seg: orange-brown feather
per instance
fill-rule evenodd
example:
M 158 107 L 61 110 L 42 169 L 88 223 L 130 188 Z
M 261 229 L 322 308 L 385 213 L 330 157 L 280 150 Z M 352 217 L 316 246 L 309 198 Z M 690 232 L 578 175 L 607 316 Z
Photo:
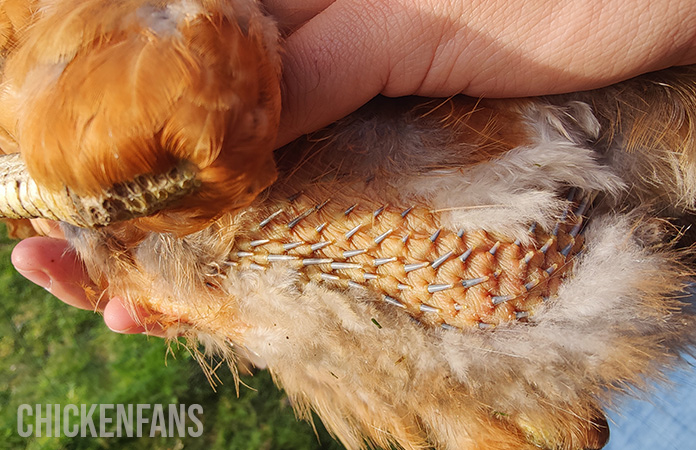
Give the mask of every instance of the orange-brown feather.
M 22 36 L 17 49 L 10 53 L 4 71 L 4 91 L 2 101 L 9 112 L 0 123 L 21 150 L 30 172 L 41 185 L 56 189 L 66 185 L 80 195 L 89 195 L 144 173 L 162 173 L 181 161 L 188 161 L 200 171 L 201 189 L 183 204 L 161 216 L 139 221 L 140 226 L 149 229 L 186 233 L 199 228 L 222 213 L 245 206 L 276 178 L 272 155 L 280 109 L 279 68 L 272 36 L 263 25 L 269 20 L 258 12 L 240 20 L 227 2 L 213 1 L 184 2 L 131 0 L 127 2 L 73 1 L 52 2 L 33 16 L 31 25 Z M 192 11 L 174 11 L 183 6 Z
M 18 34 L 27 24 L 28 20 L 35 8 L 36 0 L 2 0 L 0 3 L 0 56 L 4 57 L 11 48 L 15 45 Z

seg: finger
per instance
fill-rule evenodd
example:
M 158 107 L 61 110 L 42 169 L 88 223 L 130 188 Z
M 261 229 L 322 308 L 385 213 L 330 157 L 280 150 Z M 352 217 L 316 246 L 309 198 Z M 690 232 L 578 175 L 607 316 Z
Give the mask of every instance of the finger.
M 106 324 L 112 331 L 124 334 L 135 334 L 144 332 L 145 328 L 139 324 L 130 314 L 124 306 L 120 298 L 114 297 L 108 302 L 104 310 L 104 320 Z
M 313 131 L 350 113 L 379 93 L 390 96 L 415 95 L 444 97 L 461 93 L 474 96 L 509 97 L 550 94 L 596 88 L 652 70 L 696 61 L 696 3 L 675 1 L 673 7 L 663 11 L 652 8 L 648 2 L 607 1 L 585 8 L 576 3 L 560 4 L 551 0 L 523 3 L 484 0 L 465 2 L 448 1 L 362 0 L 336 0 L 287 38 L 284 57 L 284 100 L 278 144 L 282 145 L 303 134 Z
M 85 294 L 85 287 L 94 287 L 86 273 L 83 265 L 75 253 L 69 247 L 66 241 L 47 237 L 34 237 L 20 241 L 15 247 L 12 254 L 12 262 L 18 272 L 31 281 L 46 289 L 62 301 L 72 306 L 83 309 L 94 310 L 95 307 Z
M 165 331 L 159 325 L 155 324 L 141 325 L 148 314 L 143 311 L 138 309 L 135 313 L 139 315 L 138 319 L 133 318 L 129 310 L 124 304 L 124 300 L 119 297 L 113 297 L 107 304 L 104 310 L 104 320 L 106 324 L 112 331 L 124 334 L 147 334 L 152 336 L 165 337 Z
M 278 143 L 282 145 L 303 134 L 313 131 L 350 113 L 381 91 L 384 82 L 379 77 L 380 67 L 370 63 L 379 48 L 366 48 L 366 43 L 372 40 L 368 35 L 374 31 L 360 17 L 363 12 L 359 7 L 346 7 L 345 2 L 338 1 L 316 15 L 287 39 L 284 46 L 283 60 L 283 108 Z M 359 82 L 356 78 L 356 73 L 360 73 Z
M 292 0 L 267 0 L 263 2 L 266 9 L 277 22 L 280 29 L 284 35 L 288 35 L 332 4 L 336 0 L 306 0 L 299 2 Z
M 31 219 L 31 223 L 34 228 L 40 235 L 52 237 L 58 239 L 65 239 L 64 233 L 60 227 L 59 223 L 55 221 L 46 219 Z
M 444 37 L 456 32 L 452 17 L 459 14 L 459 7 L 446 9 L 441 5 L 434 6 L 431 12 L 425 13 L 411 2 L 339 0 L 316 15 L 288 38 L 284 47 L 283 106 L 278 144 L 282 145 L 303 134 L 313 131 L 337 120 L 354 111 L 379 93 L 391 96 L 418 94 L 447 96 L 459 92 L 461 84 L 466 85 L 465 79 L 452 83 L 449 76 L 442 75 L 443 82 L 423 90 L 422 85 L 432 66 L 432 62 Z

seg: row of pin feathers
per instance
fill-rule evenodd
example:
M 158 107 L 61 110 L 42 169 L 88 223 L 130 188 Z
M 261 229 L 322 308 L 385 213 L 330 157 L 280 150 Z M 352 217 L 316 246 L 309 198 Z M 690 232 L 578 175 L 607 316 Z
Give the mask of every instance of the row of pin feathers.
M 389 304 L 404 310 L 414 319 L 424 324 L 446 328 L 489 328 L 507 322 L 528 320 L 537 305 L 556 293 L 563 277 L 572 266 L 573 261 L 582 248 L 583 215 L 589 205 L 589 197 L 576 201 L 577 192 L 573 189 L 568 196 L 568 206 L 551 231 L 545 231 L 533 223 L 528 230 L 533 239 L 531 246 L 480 230 L 452 232 L 440 228 L 437 215 L 422 207 L 398 208 L 386 205 L 371 208 L 368 204 L 356 203 L 346 208 L 326 200 L 317 203 L 301 192 L 262 216 L 256 228 L 239 237 L 226 265 L 239 269 L 265 270 L 269 265 L 282 263 L 298 271 L 305 279 L 344 289 L 368 289 Z

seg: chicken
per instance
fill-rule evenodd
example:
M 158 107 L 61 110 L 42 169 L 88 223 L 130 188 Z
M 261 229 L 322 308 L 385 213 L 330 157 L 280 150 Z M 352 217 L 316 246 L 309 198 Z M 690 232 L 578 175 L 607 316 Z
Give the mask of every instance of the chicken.
M 0 122 L 2 148 L 6 153 L 21 151 L 35 180 L 53 190 L 67 184 L 78 195 L 93 195 L 103 189 L 147 173 L 161 173 L 184 161 L 198 172 L 201 188 L 175 209 L 140 221 L 143 229 L 186 233 L 203 226 L 222 212 L 244 207 L 276 178 L 272 154 L 280 109 L 278 35 L 270 19 L 261 13 L 254 2 L 207 0 L 103 2 L 98 0 L 10 1 L 0 5 L 6 19 L 6 46 L 0 102 L 3 106 Z
M 343 120 L 272 153 L 278 110 L 277 32 L 255 3 L 238 1 L 67 1 L 39 2 L 4 28 L 8 45 L 3 73 L 3 149 L 7 154 L 0 187 L 0 214 L 10 218 L 45 217 L 63 221 L 63 232 L 84 261 L 100 295 L 120 294 L 133 309 L 149 311 L 145 325 L 160 324 L 171 337 L 184 335 L 193 349 L 219 354 L 233 364 L 240 354 L 265 364 L 303 419 L 315 412 L 349 450 L 367 446 L 454 449 L 600 449 L 610 434 L 604 413 L 615 397 L 672 368 L 696 341 L 695 313 L 681 301 L 691 273 L 688 263 L 692 239 L 682 225 L 692 221 L 696 200 L 696 67 L 674 68 L 592 92 L 541 98 L 509 100 L 379 98 Z M 6 18 L 15 2 L 3 2 Z M 88 11 L 100 19 L 82 21 Z

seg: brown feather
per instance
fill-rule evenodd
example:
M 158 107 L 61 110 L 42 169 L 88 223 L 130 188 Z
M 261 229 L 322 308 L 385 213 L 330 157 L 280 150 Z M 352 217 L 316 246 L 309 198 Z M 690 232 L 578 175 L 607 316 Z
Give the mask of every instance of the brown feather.
M 144 325 L 157 323 L 173 336 L 180 334 L 233 362 L 238 353 L 258 353 L 303 419 L 315 412 L 350 450 L 372 445 L 383 447 L 500 450 L 526 449 L 573 450 L 602 447 L 609 436 L 604 412 L 616 394 L 661 377 L 696 340 L 695 315 L 679 301 L 691 273 L 671 244 L 676 234 L 668 219 L 690 217 L 696 203 L 696 68 L 674 69 L 595 92 L 526 100 L 479 101 L 460 97 L 444 100 L 378 99 L 352 115 L 277 152 L 280 177 L 277 181 L 272 151 L 280 109 L 277 31 L 255 2 L 51 0 L 31 15 L 26 28 L 7 2 L 0 3 L 0 24 L 7 60 L 4 66 L 0 142 L 4 151 L 21 151 L 35 179 L 48 188 L 66 185 L 79 194 L 89 194 L 147 172 L 162 172 L 183 160 L 196 167 L 203 187 L 183 202 L 152 217 L 93 230 L 63 227 L 100 291 L 90 293 L 95 303 L 115 293 L 126 298 L 129 309 L 149 311 Z M 406 266 L 424 261 L 423 271 L 408 276 Z M 458 260 L 434 262 L 449 249 Z M 524 276 L 545 277 L 539 289 Z
M 625 178 L 632 180 L 633 188 L 629 193 L 631 202 L 636 205 L 652 203 L 663 209 L 662 214 L 683 215 L 685 210 L 692 212 L 696 209 L 696 82 L 696 66 L 686 66 L 648 74 L 617 85 L 594 91 L 551 98 L 552 102 L 574 99 L 586 102 L 590 105 L 601 126 L 601 133 L 597 138 L 595 146 L 604 149 L 608 163 L 623 170 Z
M 188 233 L 224 213 L 246 205 L 276 178 L 272 156 L 280 106 L 278 58 L 273 35 L 264 25 L 269 20 L 258 12 L 235 11 L 229 3 L 216 1 L 170 2 L 130 1 L 126 2 L 80 1 L 51 1 L 34 16 L 16 49 L 9 54 L 4 70 L 5 93 L 1 100 L 10 113 L 0 124 L 21 149 L 30 172 L 41 185 L 56 189 L 66 184 L 79 195 L 89 195 L 143 173 L 163 173 L 180 161 L 189 161 L 198 168 L 203 185 L 197 195 L 164 216 L 141 220 L 140 227 Z M 192 11 L 176 11 L 181 4 Z

